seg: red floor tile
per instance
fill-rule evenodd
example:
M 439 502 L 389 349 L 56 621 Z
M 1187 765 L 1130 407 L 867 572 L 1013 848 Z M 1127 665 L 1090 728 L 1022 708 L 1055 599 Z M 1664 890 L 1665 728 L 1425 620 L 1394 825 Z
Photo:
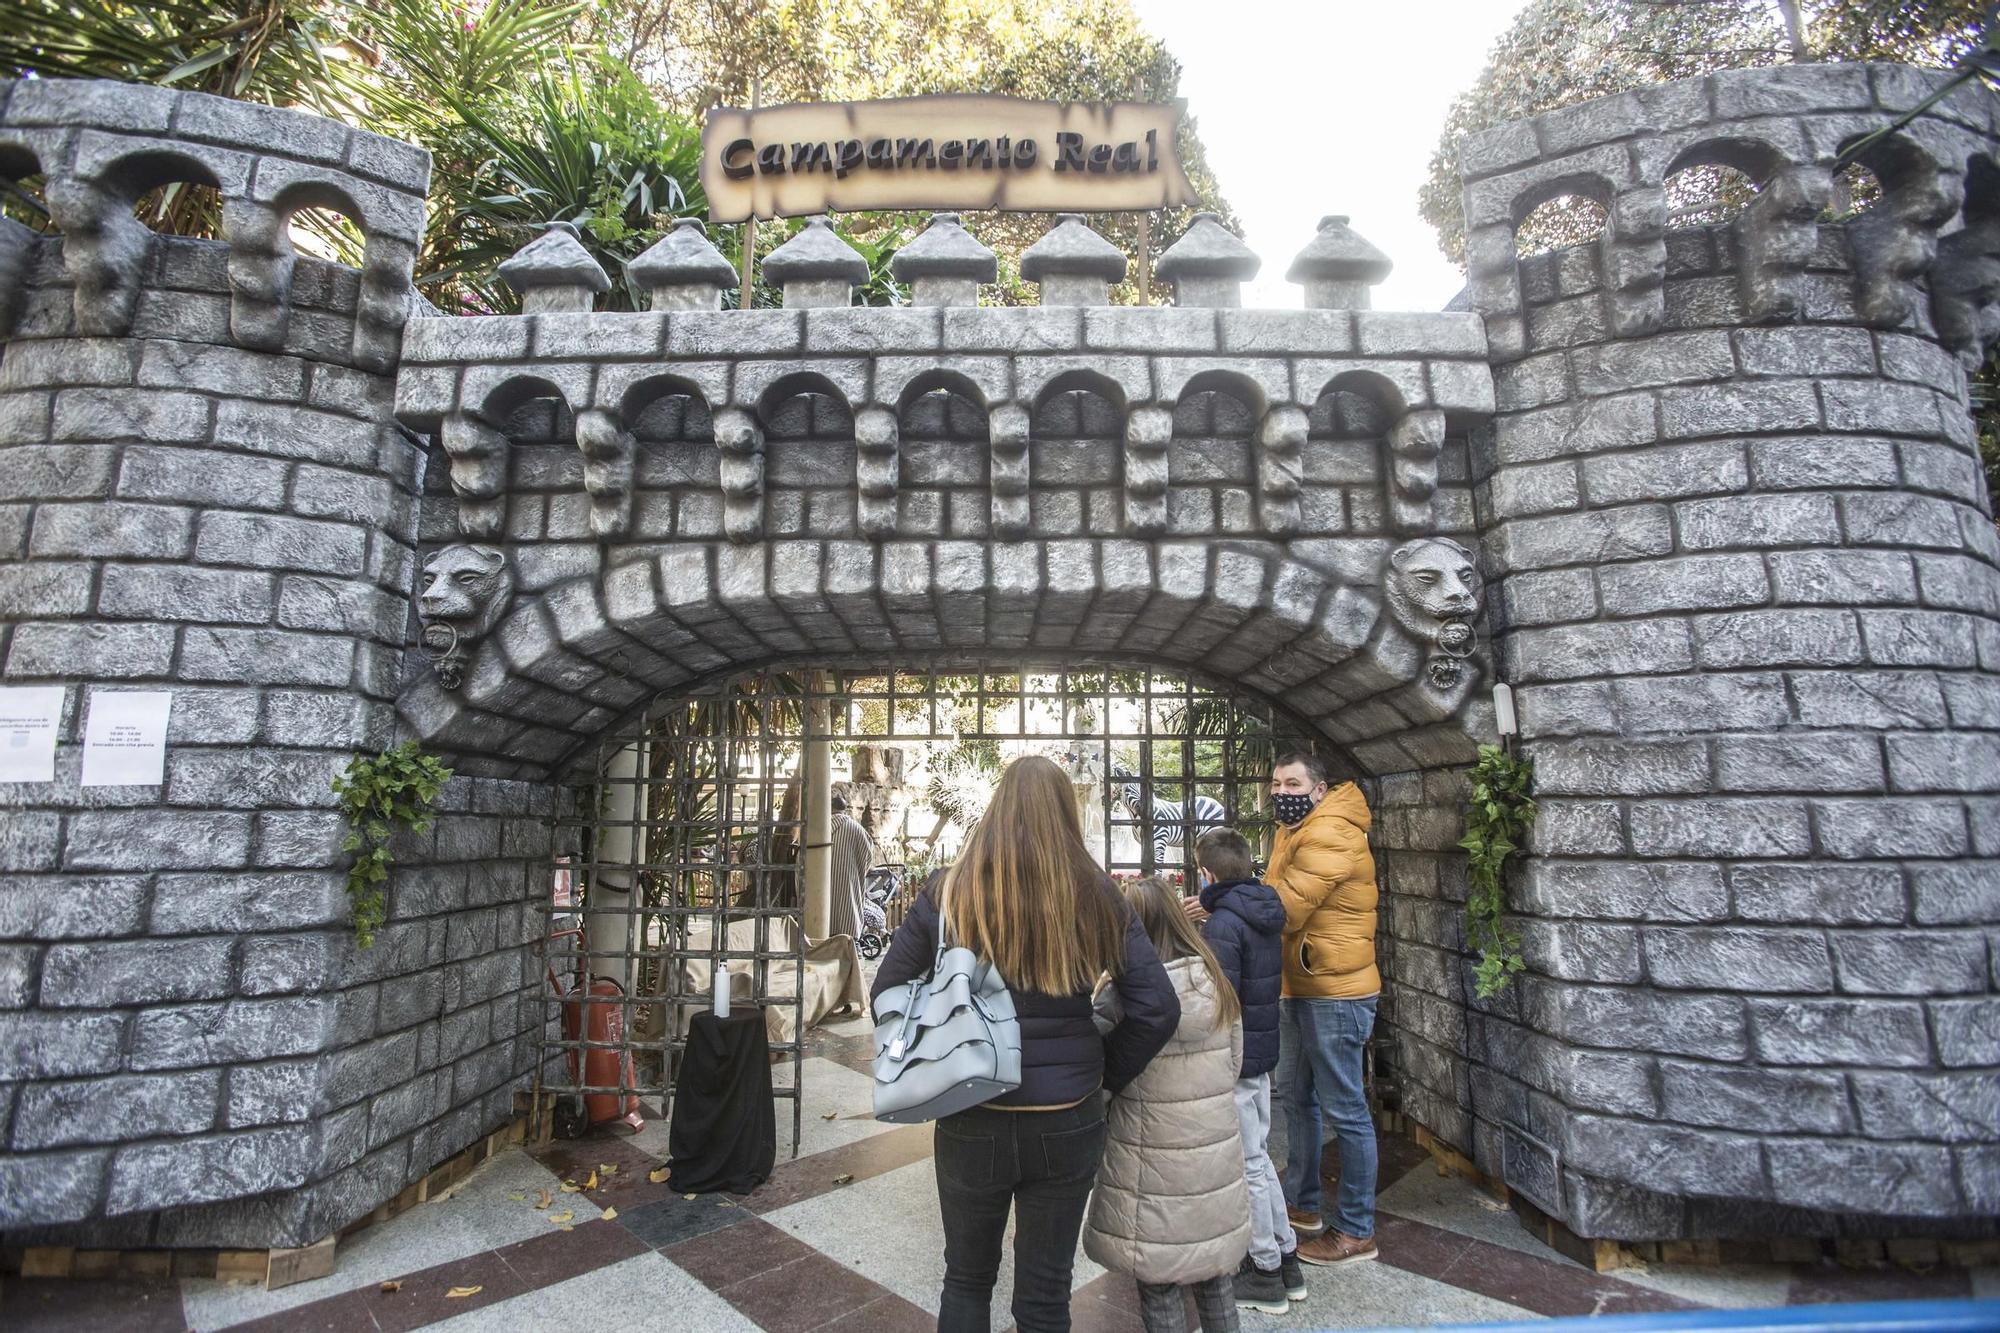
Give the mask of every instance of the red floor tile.
M 720 1289 L 717 1293 L 769 1333 L 808 1333 L 891 1294 L 882 1286 L 814 1250 L 802 1258 Z
M 0 1328 L 48 1333 L 90 1333 L 113 1328 L 134 1333 L 180 1333 L 186 1327 L 178 1285 L 170 1280 L 126 1281 L 96 1281 L 8 1277 L 0 1286 Z
M 711 1232 L 664 1248 L 660 1253 L 706 1286 L 718 1290 L 817 1253 L 812 1247 L 759 1218 L 753 1217 L 723 1231 Z

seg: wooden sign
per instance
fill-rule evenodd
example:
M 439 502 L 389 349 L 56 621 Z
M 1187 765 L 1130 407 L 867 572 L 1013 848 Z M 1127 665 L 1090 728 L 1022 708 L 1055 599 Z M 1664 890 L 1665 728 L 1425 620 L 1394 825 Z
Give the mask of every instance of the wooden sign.
M 1176 131 L 1181 111 L 1178 103 L 1060 103 L 981 95 L 944 95 L 847 103 L 805 103 L 750 110 L 718 107 L 704 119 L 701 177 L 713 222 L 869 210 L 1142 211 L 1197 202 L 1180 163 Z

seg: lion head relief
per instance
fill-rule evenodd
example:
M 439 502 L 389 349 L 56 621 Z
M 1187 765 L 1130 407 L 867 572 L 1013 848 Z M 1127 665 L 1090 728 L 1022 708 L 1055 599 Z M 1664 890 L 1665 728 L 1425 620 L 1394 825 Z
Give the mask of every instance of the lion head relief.
M 1471 553 L 1454 540 L 1429 536 L 1404 543 L 1391 552 L 1385 578 L 1385 597 L 1393 622 L 1409 636 L 1433 651 L 1428 670 L 1433 684 L 1449 690 L 1463 676 L 1463 660 L 1471 654 L 1476 639 L 1470 622 L 1479 610 L 1482 583 Z
M 422 646 L 431 660 L 443 688 L 456 689 L 462 681 L 465 663 L 473 646 L 495 625 L 510 604 L 515 584 L 505 553 L 492 547 L 462 544 L 446 547 L 434 553 L 424 565 L 422 590 L 418 599 Z

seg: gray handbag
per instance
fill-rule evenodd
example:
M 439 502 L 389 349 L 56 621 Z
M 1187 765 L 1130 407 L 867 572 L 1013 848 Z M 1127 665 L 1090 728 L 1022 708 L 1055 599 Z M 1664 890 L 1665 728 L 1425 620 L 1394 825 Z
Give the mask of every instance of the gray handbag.
M 1020 1027 L 1011 993 L 990 962 L 981 962 L 971 949 L 950 945 L 945 907 L 940 895 L 938 947 L 931 972 L 883 994 L 875 1000 L 874 1118 L 891 1123 L 919 1123 L 939 1119 L 1015 1090 L 1021 1079 Z

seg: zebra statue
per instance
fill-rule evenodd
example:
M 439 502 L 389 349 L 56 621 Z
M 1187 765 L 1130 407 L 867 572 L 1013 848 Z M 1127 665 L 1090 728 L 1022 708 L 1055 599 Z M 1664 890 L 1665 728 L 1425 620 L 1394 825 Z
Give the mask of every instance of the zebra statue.
M 1167 864 L 1167 849 L 1187 847 L 1205 829 L 1227 824 L 1227 812 L 1222 803 L 1211 796 L 1195 795 L 1183 805 L 1159 796 L 1147 801 L 1145 790 L 1135 774 L 1114 765 L 1112 769 L 1114 788 L 1119 804 L 1151 830 L 1151 840 L 1155 849 L 1154 864 L 1159 867 Z

